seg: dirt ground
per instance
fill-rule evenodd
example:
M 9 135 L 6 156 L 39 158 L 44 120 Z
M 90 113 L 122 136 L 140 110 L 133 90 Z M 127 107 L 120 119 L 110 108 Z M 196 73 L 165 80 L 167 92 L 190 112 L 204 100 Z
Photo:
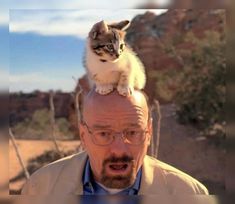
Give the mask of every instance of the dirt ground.
M 162 120 L 161 123 L 161 131 L 160 144 L 157 158 L 189 174 L 203 183 L 209 190 L 211 194 L 225 194 L 225 150 L 204 138 L 200 136 L 199 131 L 192 127 L 187 125 L 188 126 L 181 125 L 177 122 L 174 113 L 174 105 L 165 105 L 161 107 Z M 54 145 L 51 141 L 29 140 L 17 140 L 17 144 L 25 163 L 26 164 L 29 159 L 42 154 L 44 151 L 54 149 Z M 11 179 L 22 171 L 14 149 L 10 142 L 9 149 L 9 161 L 10 170 L 9 175 Z M 59 144 L 60 148 L 67 150 L 74 150 L 79 145 L 79 141 L 60 141 Z M 25 180 L 21 180 L 16 182 L 10 183 L 10 188 L 12 192 L 19 190 L 22 186 Z
M 44 152 L 48 150 L 52 150 L 55 149 L 54 143 L 52 141 L 30 140 L 16 140 L 16 143 L 18 147 L 23 160 L 26 166 L 28 160 L 35 157 L 40 155 Z M 12 142 L 9 142 L 9 179 L 13 178 L 19 174 L 22 170 L 19 160 L 17 158 L 15 150 L 13 146 Z M 69 150 L 74 150 L 81 143 L 78 141 L 58 141 L 58 143 L 60 150 L 68 151 Z M 9 187 L 11 191 L 17 191 L 21 188 L 25 181 L 25 179 L 14 182 L 10 182 Z
M 210 194 L 225 194 L 225 169 L 226 153 L 225 149 L 220 145 L 216 144 L 215 140 L 209 140 L 201 136 L 199 131 L 191 126 L 180 125 L 177 121 L 174 113 L 175 109 L 174 105 L 165 105 L 161 107 L 162 120 L 161 123 L 161 133 L 158 159 L 159 159 L 187 173 L 197 179 L 205 185 L 209 190 Z

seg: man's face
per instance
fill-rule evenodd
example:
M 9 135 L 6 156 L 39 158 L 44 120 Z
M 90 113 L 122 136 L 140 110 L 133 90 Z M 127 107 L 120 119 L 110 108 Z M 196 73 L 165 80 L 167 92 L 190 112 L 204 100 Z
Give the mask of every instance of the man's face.
M 144 96 L 139 92 L 134 92 L 130 98 L 123 97 L 114 92 L 106 96 L 100 96 L 95 93 L 86 100 L 84 111 L 84 120 L 86 125 L 80 125 L 81 139 L 83 144 L 89 156 L 92 170 L 96 181 L 101 183 L 106 187 L 119 189 L 128 187 L 134 183 L 136 175 L 142 164 L 150 141 L 151 126 L 148 122 L 148 108 Z M 136 145 L 129 144 L 128 140 L 124 140 L 122 132 L 129 131 L 130 130 L 146 130 L 145 138 L 140 144 Z M 99 132 L 104 130 L 113 131 L 115 136 L 111 144 L 103 146 L 94 143 L 94 133 Z

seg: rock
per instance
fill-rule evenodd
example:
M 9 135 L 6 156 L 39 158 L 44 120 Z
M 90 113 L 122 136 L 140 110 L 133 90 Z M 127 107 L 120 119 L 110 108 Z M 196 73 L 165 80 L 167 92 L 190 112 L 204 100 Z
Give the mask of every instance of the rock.
M 16 93 L 10 94 L 9 101 L 10 115 L 9 120 L 10 126 L 14 126 L 16 123 L 21 122 L 27 118 L 30 118 L 36 110 L 42 109 L 45 108 L 49 109 L 49 93 L 47 92 L 36 91 L 32 93 Z M 70 104 L 72 100 L 71 95 L 72 94 L 68 93 L 56 92 L 54 95 L 55 117 L 58 118 L 62 117 L 67 118 L 68 118 L 69 114 L 69 109 L 68 104 Z

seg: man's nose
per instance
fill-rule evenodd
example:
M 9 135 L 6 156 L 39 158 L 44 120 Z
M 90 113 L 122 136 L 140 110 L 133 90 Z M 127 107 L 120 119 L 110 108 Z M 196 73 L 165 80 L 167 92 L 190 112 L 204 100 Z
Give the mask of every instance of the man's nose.
M 123 155 L 123 153 L 127 153 L 127 144 L 125 143 L 125 139 L 124 139 L 122 134 L 117 134 L 114 138 L 114 139 L 110 147 L 111 154 L 112 153 L 118 155 Z

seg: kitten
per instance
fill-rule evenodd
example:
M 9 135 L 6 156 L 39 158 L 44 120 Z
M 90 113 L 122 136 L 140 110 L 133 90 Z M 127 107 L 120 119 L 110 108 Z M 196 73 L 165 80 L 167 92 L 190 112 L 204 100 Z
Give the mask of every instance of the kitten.
M 118 23 L 108 24 L 104 21 L 99 22 L 94 25 L 89 33 L 87 40 L 86 52 L 85 59 L 85 65 L 87 69 L 89 78 L 94 82 L 96 86 L 96 92 L 103 95 L 107 94 L 113 91 L 114 88 L 116 88 L 120 95 L 127 96 L 132 94 L 133 89 L 143 89 L 145 85 L 146 81 L 145 73 L 143 64 L 136 55 L 126 44 L 124 40 L 125 34 L 124 30 L 129 26 L 130 22 L 127 20 Z

